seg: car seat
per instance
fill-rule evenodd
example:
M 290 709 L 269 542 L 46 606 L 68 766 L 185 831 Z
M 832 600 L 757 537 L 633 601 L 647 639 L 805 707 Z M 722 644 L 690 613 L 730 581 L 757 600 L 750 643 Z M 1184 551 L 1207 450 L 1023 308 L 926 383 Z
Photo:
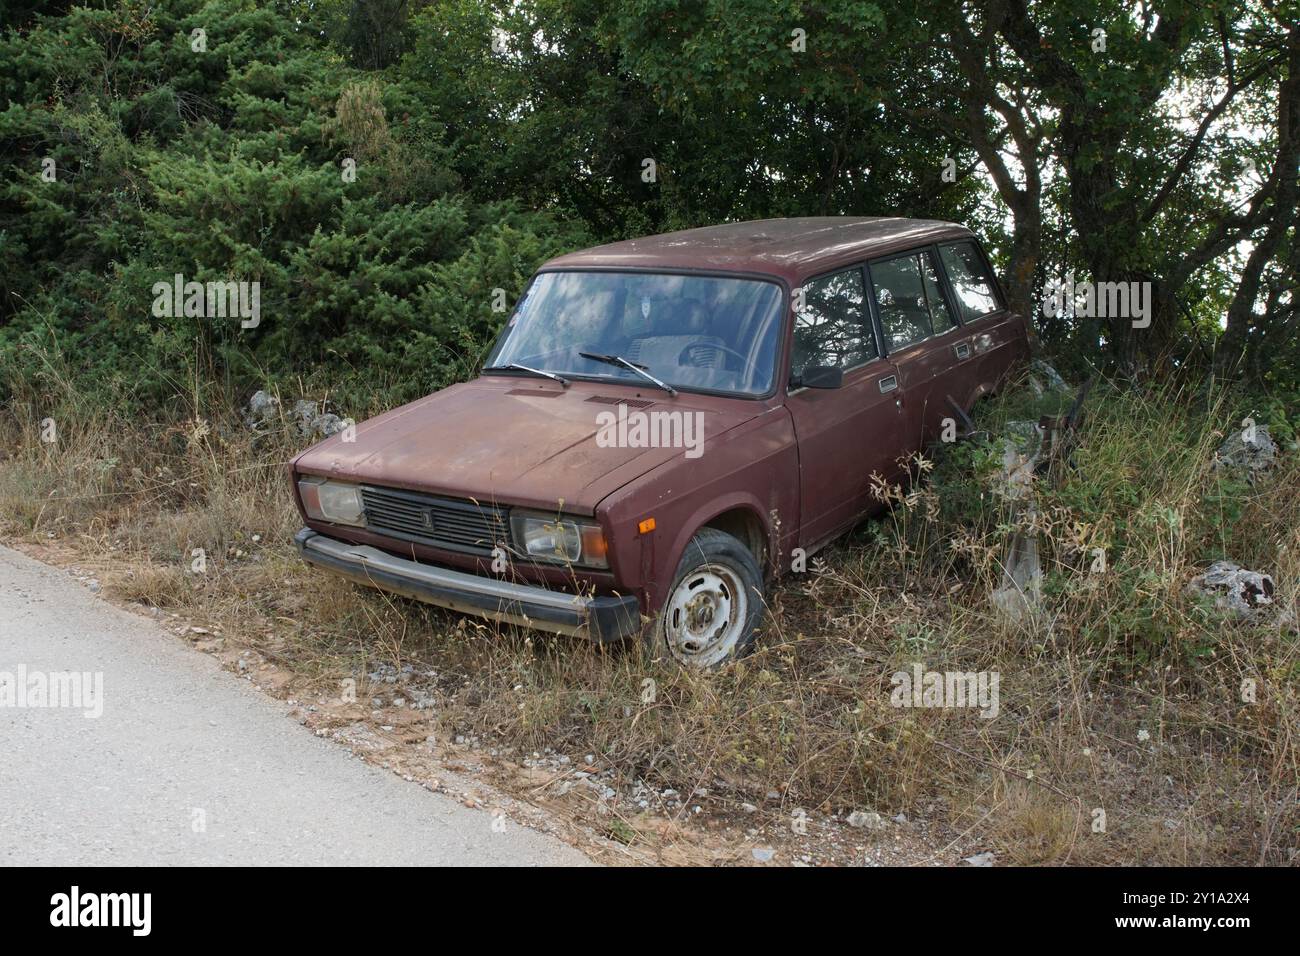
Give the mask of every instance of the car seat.
M 626 356 L 629 360 L 647 366 L 652 373 L 662 372 L 680 381 L 679 369 L 717 370 L 725 366 L 725 354 L 719 347 L 725 344 L 719 337 L 711 334 L 711 319 L 707 309 L 696 299 L 688 299 L 677 304 L 672 313 L 653 334 L 634 339 L 629 345 Z M 688 362 L 685 350 L 692 345 L 696 346 L 690 354 Z

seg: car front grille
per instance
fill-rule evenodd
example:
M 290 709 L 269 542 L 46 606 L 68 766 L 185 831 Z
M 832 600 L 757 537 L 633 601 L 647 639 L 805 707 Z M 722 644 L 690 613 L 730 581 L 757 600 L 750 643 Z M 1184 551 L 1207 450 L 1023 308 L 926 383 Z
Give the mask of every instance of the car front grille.
M 362 495 L 367 529 L 378 533 L 429 546 L 488 556 L 496 545 L 506 545 L 510 536 L 506 511 L 489 504 L 460 499 L 446 498 L 387 488 L 362 486 Z

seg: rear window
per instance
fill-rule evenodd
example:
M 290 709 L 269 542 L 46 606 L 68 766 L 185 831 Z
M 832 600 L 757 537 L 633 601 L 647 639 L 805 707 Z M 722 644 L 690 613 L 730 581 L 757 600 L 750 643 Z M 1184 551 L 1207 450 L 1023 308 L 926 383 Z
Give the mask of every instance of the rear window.
M 950 282 L 963 323 L 998 310 L 1000 306 L 995 287 L 983 258 L 972 242 L 961 242 L 940 247 L 940 256 Z

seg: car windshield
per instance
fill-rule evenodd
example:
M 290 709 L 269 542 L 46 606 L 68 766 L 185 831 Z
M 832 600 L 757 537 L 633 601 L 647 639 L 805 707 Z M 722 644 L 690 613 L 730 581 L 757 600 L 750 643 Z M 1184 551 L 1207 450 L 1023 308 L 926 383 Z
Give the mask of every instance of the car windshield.
M 781 325 L 781 289 L 772 281 L 701 275 L 568 271 L 537 274 L 512 316 L 485 366 L 498 368 L 512 364 L 567 375 L 614 378 L 642 385 L 648 380 L 613 359 L 624 359 L 672 387 L 760 395 L 772 390 Z

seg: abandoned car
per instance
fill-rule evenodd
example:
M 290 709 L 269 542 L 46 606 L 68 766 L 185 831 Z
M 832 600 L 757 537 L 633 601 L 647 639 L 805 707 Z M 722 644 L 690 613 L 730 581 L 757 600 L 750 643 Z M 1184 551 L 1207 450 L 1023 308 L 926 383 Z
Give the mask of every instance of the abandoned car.
M 801 218 L 728 224 L 615 243 L 557 257 L 540 268 L 509 317 L 480 375 L 329 437 L 290 462 L 292 484 L 305 525 L 295 542 L 305 560 L 360 582 L 465 613 L 606 641 L 642 635 L 683 664 L 710 667 L 740 655 L 751 646 L 771 582 L 880 507 L 871 493 L 871 477 L 905 478 L 905 461 L 992 390 L 1028 352 L 1026 319 L 1010 312 L 978 239 L 964 227 L 946 222 L 889 218 Z

